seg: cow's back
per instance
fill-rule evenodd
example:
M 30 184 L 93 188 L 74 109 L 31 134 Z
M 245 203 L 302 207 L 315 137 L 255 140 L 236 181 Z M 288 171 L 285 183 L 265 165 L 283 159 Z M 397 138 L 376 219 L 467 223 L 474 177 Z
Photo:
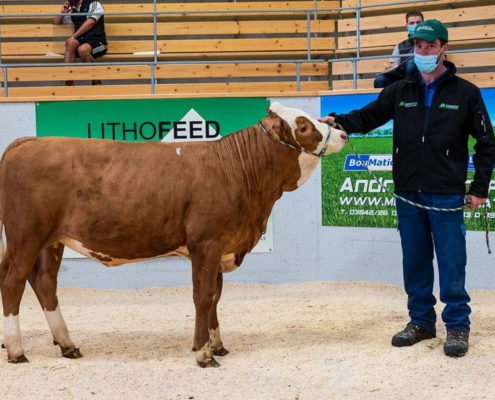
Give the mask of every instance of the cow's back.
M 15 141 L 6 151 L 0 167 L 0 206 L 8 237 L 14 226 L 20 226 L 22 230 L 47 237 L 48 242 L 66 236 L 81 242 L 96 252 L 114 251 L 124 258 L 145 258 L 161 255 L 185 244 L 185 229 L 184 222 L 190 204 L 194 196 L 200 196 L 194 183 L 198 178 L 197 168 L 204 170 L 205 147 L 192 144 L 134 143 L 64 138 L 28 138 Z

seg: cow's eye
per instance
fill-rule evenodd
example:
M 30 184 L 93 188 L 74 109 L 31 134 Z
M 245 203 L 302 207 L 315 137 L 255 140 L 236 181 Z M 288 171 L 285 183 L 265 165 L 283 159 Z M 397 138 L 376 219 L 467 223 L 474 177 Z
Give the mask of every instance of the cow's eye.
M 306 131 L 306 126 L 303 125 L 300 129 L 300 132 L 303 133 Z

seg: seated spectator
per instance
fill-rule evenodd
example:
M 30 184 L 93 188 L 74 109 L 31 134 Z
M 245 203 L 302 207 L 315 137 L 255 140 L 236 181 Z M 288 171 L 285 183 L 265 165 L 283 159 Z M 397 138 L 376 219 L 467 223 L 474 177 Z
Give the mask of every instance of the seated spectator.
M 76 13 L 89 13 L 86 15 L 72 15 L 65 17 L 61 15 L 55 16 L 53 23 L 59 25 L 63 23 L 65 19 L 74 24 L 74 32 L 72 36 L 67 39 L 64 60 L 68 63 L 74 63 L 77 56 L 79 56 L 82 62 L 94 62 L 96 58 L 102 56 L 107 52 L 108 46 L 105 32 L 103 11 L 105 10 L 99 1 L 91 0 L 69 0 L 63 4 L 60 12 L 69 14 Z M 64 83 L 68 86 L 74 85 L 74 81 L 67 81 Z M 93 85 L 98 85 L 102 82 L 98 80 L 93 80 Z
M 380 74 L 375 78 L 374 85 L 375 88 L 383 88 L 397 80 L 402 79 L 406 73 L 406 68 L 413 68 L 413 63 L 408 62 L 413 58 L 412 56 L 400 57 L 401 54 L 410 54 L 414 53 L 414 42 L 411 38 L 414 33 L 417 24 L 424 20 L 423 14 L 419 11 L 413 10 L 406 13 L 406 26 L 408 33 L 408 39 L 396 44 L 392 53 L 392 56 L 389 60 L 390 64 L 386 65 L 385 73 Z

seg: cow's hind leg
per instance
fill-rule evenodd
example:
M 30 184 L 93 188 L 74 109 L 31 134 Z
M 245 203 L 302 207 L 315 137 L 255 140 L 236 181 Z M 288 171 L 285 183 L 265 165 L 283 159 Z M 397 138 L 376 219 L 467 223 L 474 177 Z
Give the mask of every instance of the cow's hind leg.
M 196 359 L 199 366 L 204 367 L 218 367 L 219 365 L 213 356 L 213 349 L 210 342 L 209 325 L 209 314 L 214 302 L 216 290 L 221 254 L 213 249 L 214 245 L 210 243 L 209 246 L 203 245 L 197 245 L 191 252 L 193 279 L 193 297 L 196 310 L 195 330 L 194 339 L 194 347 L 196 350 Z
M 4 316 L 4 346 L 7 351 L 8 363 L 19 363 L 28 362 L 22 346 L 19 319 L 19 314 L 20 304 L 27 279 L 33 267 L 37 252 L 27 248 L 25 248 L 21 257 L 13 257 L 9 247 L 0 265 L 0 287 Z M 14 248 L 13 244 L 10 249 Z
M 29 281 L 38 299 L 43 310 L 54 340 L 54 344 L 59 345 L 63 356 L 72 359 L 81 358 L 82 355 L 71 339 L 65 322 L 61 312 L 56 294 L 57 286 L 57 277 L 63 254 L 64 246 L 61 244 L 55 244 L 43 250 L 37 260 L 34 268 L 29 278 Z
M 223 283 L 223 273 L 219 272 L 217 276 L 216 288 L 215 295 L 213 303 L 209 312 L 209 326 L 210 342 L 214 355 L 221 356 L 225 356 L 230 352 L 224 348 L 220 333 L 219 324 L 217 316 L 217 306 L 220 299 L 222 293 Z

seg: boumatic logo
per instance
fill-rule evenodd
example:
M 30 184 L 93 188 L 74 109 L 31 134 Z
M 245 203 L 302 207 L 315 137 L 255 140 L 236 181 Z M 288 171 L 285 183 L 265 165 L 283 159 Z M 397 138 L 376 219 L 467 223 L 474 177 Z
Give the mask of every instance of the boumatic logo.
M 401 101 L 399 104 L 400 107 L 410 108 L 411 107 L 417 107 L 418 103 L 416 102 L 409 102 Z
M 371 171 L 392 171 L 392 154 L 364 154 L 359 157 L 356 155 L 347 155 L 345 160 L 344 167 L 344 171 L 366 171 L 367 167 Z
M 441 103 L 439 106 L 440 109 L 457 110 L 459 109 L 459 105 L 452 105 L 444 103 Z

